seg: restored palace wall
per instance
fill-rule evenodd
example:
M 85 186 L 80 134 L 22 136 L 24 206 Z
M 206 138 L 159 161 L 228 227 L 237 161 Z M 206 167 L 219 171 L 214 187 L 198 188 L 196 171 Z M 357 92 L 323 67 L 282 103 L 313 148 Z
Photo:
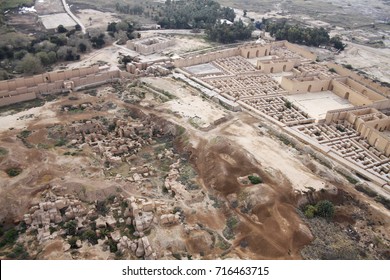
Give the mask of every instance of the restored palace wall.
M 352 104 L 356 106 L 360 106 L 371 105 L 375 103 L 377 104 L 376 108 L 381 109 L 385 108 L 390 105 L 389 99 L 387 99 L 383 96 L 366 87 L 360 83 L 350 78 L 339 78 L 341 79 L 336 79 L 331 82 L 331 89 L 334 93 L 343 98 L 348 100 Z
M 313 77 L 301 78 L 298 79 L 284 76 L 282 79 L 281 84 L 282 88 L 289 92 L 288 93 L 288 94 L 292 94 L 310 92 L 317 92 L 326 91 L 328 90 L 330 86 L 331 80 L 327 79 L 328 80 L 321 80 L 317 78 Z
M 390 88 L 384 87 L 382 86 L 378 83 L 364 77 L 351 70 L 345 68 L 341 65 L 340 65 L 333 63 L 329 63 L 326 65 L 330 68 L 333 68 L 339 75 L 349 77 L 361 83 L 365 86 L 374 90 L 385 96 L 390 96 Z
M 174 66 L 178 68 L 188 67 L 194 65 L 208 63 L 217 59 L 240 55 L 240 50 L 237 48 L 231 48 L 233 49 L 228 49 L 210 53 L 205 54 L 196 56 L 194 57 L 182 58 L 174 60 Z
M 290 60 L 270 60 L 268 61 L 260 60 L 258 61 L 257 62 L 257 69 L 261 70 L 265 73 L 269 74 L 270 73 L 274 73 L 289 72 L 293 70 L 295 65 L 295 62 Z

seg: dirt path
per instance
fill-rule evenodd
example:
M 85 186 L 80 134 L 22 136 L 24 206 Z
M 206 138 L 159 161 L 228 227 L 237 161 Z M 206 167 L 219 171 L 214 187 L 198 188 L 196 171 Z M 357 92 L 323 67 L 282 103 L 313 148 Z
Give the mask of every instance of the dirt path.
M 68 3 L 67 5 L 66 0 L 62 0 L 62 3 L 67 14 L 79 25 L 80 25 L 82 33 L 85 34 L 86 34 L 86 29 L 82 22 L 72 13 L 70 9 Z

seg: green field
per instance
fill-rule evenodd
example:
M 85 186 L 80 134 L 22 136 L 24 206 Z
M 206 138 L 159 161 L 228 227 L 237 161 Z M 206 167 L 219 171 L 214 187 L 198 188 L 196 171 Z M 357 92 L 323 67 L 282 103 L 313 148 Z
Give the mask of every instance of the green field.
M 35 1 L 33 0 L 2 0 L 0 4 L 0 11 L 4 11 L 9 9 L 16 8 L 23 5 L 27 6 L 31 6 L 33 5 Z

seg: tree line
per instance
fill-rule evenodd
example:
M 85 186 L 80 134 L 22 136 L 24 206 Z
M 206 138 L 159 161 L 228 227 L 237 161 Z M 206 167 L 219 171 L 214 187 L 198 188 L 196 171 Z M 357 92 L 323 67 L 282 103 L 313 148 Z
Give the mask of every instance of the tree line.
M 342 50 L 344 49 L 344 45 L 339 37 L 334 37 L 330 38 L 329 34 L 326 29 L 322 28 L 315 28 L 303 27 L 296 25 L 292 25 L 288 24 L 285 20 L 278 21 L 274 21 L 266 20 L 264 26 L 265 24 L 265 31 L 270 32 L 271 37 L 272 35 L 277 40 L 286 40 L 292 43 L 300 44 L 309 46 L 313 46 L 317 47 L 321 45 L 331 45 L 337 49 Z
M 11 32 L 3 34 L 0 43 L 0 80 L 13 78 L 15 74 L 23 73 L 29 75 L 41 73 L 46 70 L 49 70 L 52 65 L 58 62 L 79 60 L 81 55 L 95 49 L 101 48 L 115 40 L 120 43 L 124 43 L 129 39 L 133 39 L 133 33 L 134 29 L 133 25 L 125 21 L 115 23 L 108 23 L 107 29 L 107 33 L 101 30 L 95 29 L 89 30 L 88 34 L 82 34 L 79 24 L 69 30 L 62 25 L 59 25 L 54 33 L 48 34 L 44 34 L 38 37 L 29 37 L 17 32 Z
M 222 7 L 218 2 L 211 0 L 200 0 L 178 1 L 173 1 L 167 0 L 162 8 L 162 10 L 155 19 L 163 28 L 182 29 L 186 29 L 197 28 L 202 29 L 215 24 L 218 19 L 226 19 L 233 22 L 236 16 L 234 10 L 228 7 Z
M 247 40 L 247 39 L 251 38 L 251 35 L 254 28 L 252 25 L 246 25 L 240 20 L 232 24 L 228 24 L 225 22 L 218 22 L 214 25 L 207 28 L 206 31 L 209 40 L 221 43 L 233 43 L 237 41 Z

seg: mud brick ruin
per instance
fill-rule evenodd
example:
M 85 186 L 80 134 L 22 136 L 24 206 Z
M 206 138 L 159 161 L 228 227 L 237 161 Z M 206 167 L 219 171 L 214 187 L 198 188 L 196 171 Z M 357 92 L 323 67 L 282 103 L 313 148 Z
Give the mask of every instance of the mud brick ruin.
M 286 132 L 311 145 L 331 158 L 385 188 L 390 190 L 390 132 L 390 117 L 383 112 L 390 109 L 390 90 L 339 65 L 331 63 L 316 63 L 316 55 L 296 45 L 283 41 L 265 44 L 253 43 L 193 56 L 184 56 L 153 64 L 140 61 L 129 63 L 126 68 L 127 72 L 95 66 L 84 68 L 47 73 L 39 75 L 0 82 L 0 106 L 34 99 L 41 94 L 52 94 L 83 89 L 89 86 L 95 86 L 128 78 L 132 79 L 138 76 L 155 75 L 167 75 L 172 73 L 169 68 L 175 67 L 173 76 L 184 81 L 200 91 L 205 96 L 233 111 L 247 110 L 282 127 Z M 175 42 L 167 38 L 155 37 L 128 41 L 127 47 L 144 55 L 162 51 Z M 115 148 L 104 148 L 104 143 L 96 145 L 100 138 L 91 134 L 85 140 L 108 158 L 114 160 L 117 155 L 125 152 L 124 146 L 132 146 L 132 143 L 122 143 L 120 138 Z M 123 136 L 127 133 L 127 126 L 121 126 Z

